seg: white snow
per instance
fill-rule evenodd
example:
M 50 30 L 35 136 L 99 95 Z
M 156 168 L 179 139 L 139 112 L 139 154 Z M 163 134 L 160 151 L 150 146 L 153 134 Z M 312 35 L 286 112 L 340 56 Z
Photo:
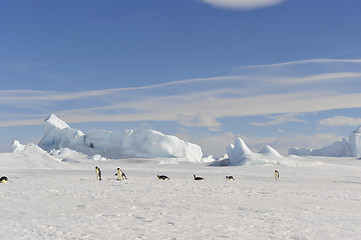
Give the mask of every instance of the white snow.
M 284 159 L 276 150 L 269 146 L 265 146 L 257 153 L 252 152 L 241 138 L 237 137 L 235 140 L 234 144 L 231 144 L 226 148 L 227 154 L 221 159 L 212 164 L 214 166 L 237 166 L 257 164 L 281 164 L 281 162 L 284 162 Z M 293 164 L 292 160 L 287 162 L 283 164 Z
M 336 141 L 330 145 L 323 147 L 319 149 L 299 148 L 289 148 L 289 155 L 308 156 L 320 156 L 343 157 L 350 157 L 348 156 L 357 157 L 361 157 L 361 125 L 356 128 L 356 130 L 350 133 L 349 136 L 348 141 L 344 138 L 340 141 Z
M 203 156 L 200 146 L 181 140 L 174 136 L 166 135 L 153 130 L 135 130 L 115 131 L 91 130 L 86 134 L 79 130 L 70 128 L 66 123 L 52 114 L 45 120 L 45 134 L 38 144 L 43 149 L 49 151 L 53 149 L 68 148 L 72 149 L 90 156 L 94 156 L 99 154 L 105 158 L 154 158 L 158 157 L 163 158 L 176 158 L 180 161 L 200 162 Z
M 86 134 L 69 126 L 51 114 L 46 121 L 46 132 L 40 143 L 47 151 L 34 144 L 23 145 L 15 140 L 13 145 L 14 153 L 0 153 L 0 176 L 7 176 L 11 182 L 0 184 L 0 236 L 4 239 L 226 239 L 351 239 L 358 239 L 361 234 L 361 160 L 355 157 L 282 156 L 270 146 L 266 146 L 258 152 L 252 152 L 240 137 L 226 148 L 227 154 L 221 159 L 208 163 L 212 157 L 202 159 L 197 146 L 151 130 L 116 132 L 94 130 Z M 357 128 L 348 139 L 354 143 L 355 154 L 358 154 L 361 128 Z M 119 166 L 124 172 L 129 180 L 117 181 L 115 174 Z M 96 181 L 94 166 L 101 167 L 102 181 Z M 158 181 L 157 174 L 170 176 L 170 181 Z M 193 161 L 180 161 L 176 156 L 195 157 Z M 122 155 L 121 159 L 108 159 L 102 155 Z M 193 174 L 205 178 L 205 182 L 193 181 Z M 332 145 L 338 153 L 345 142 Z M 280 172 L 280 179 L 276 181 L 273 174 L 276 169 Z M 141 157 L 132 158 L 138 148 Z M 229 181 L 224 177 L 232 175 L 236 181 Z M 145 157 L 153 155 L 158 157 Z
M 223 167 L 211 167 L 204 163 L 177 162 L 177 164 L 162 164 L 170 160 L 166 158 L 146 159 L 124 159 L 96 161 L 87 156 L 65 148 L 54 151 L 52 156 L 35 145 L 25 145 L 23 151 L 9 154 L 0 154 L 0 175 L 6 175 L 12 183 L 0 183 L 1 203 L 0 236 L 4 239 L 248 239 L 359 239 L 361 232 L 361 162 L 353 158 L 301 157 L 294 156 L 282 157 L 284 162 L 291 161 L 293 164 L 245 164 L 241 166 Z M 247 150 L 240 140 L 236 140 L 236 148 L 243 147 L 243 155 L 247 155 L 246 162 L 251 161 L 263 162 L 266 157 L 276 155 L 268 146 L 263 153 L 253 153 Z M 125 181 L 116 181 L 115 173 L 119 166 L 129 178 Z M 102 173 L 102 181 L 96 181 L 94 166 L 100 166 Z M 156 179 L 158 174 L 164 174 L 170 177 L 171 181 L 163 181 Z M 204 177 L 207 181 L 199 182 L 193 180 L 193 174 Z M 280 179 L 276 182 L 273 175 L 275 168 L 280 172 Z M 233 175 L 236 181 L 226 181 L 225 176 Z M 241 149 L 236 149 L 236 153 L 242 153 Z M 68 161 L 60 161 L 63 156 Z

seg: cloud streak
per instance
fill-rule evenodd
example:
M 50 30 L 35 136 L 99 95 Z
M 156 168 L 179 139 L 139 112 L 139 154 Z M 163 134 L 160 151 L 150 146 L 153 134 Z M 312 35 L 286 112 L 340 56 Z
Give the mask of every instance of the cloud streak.
M 356 69 L 360 67 L 361 60 L 337 60 L 338 63 L 347 64 L 357 64 L 355 69 L 348 71 L 338 71 L 333 65 L 328 71 L 318 72 L 319 59 L 313 59 L 281 64 L 287 69 L 273 74 L 264 74 L 261 70 L 254 73 L 243 72 L 237 75 L 202 78 L 196 78 L 137 87 L 98 90 L 94 91 L 66 92 L 18 90 L 0 90 L 0 108 L 9 110 L 0 115 L 0 126 L 38 125 L 42 123 L 40 116 L 46 117 L 49 113 L 57 113 L 69 123 L 118 121 L 174 121 L 188 127 L 206 127 L 216 131 L 221 128 L 221 119 L 226 117 L 263 116 L 272 120 L 264 123 L 253 122 L 253 126 L 262 126 L 279 125 L 291 121 L 302 121 L 295 117 L 297 113 L 322 111 L 337 109 L 361 108 L 361 94 L 354 89 L 360 89 L 361 72 Z M 306 75 L 302 68 L 304 62 L 316 64 L 314 74 Z M 295 71 L 287 71 L 290 65 L 300 67 Z M 333 59 L 329 61 L 323 59 L 321 63 L 337 61 Z M 258 69 L 270 67 L 267 65 Z M 29 119 L 21 121 L 17 119 Z
M 307 122 L 304 120 L 302 120 L 295 117 L 296 114 L 290 113 L 288 114 L 270 116 L 265 117 L 269 119 L 273 119 L 273 120 L 266 122 L 261 122 L 263 123 L 257 122 L 252 122 L 251 125 L 256 126 L 266 126 L 279 125 L 288 122 Z
M 361 124 L 361 118 L 354 118 L 342 116 L 335 116 L 335 117 L 324 119 L 320 121 L 320 125 L 325 126 L 333 127 L 348 126 L 356 126 Z
M 268 7 L 272 6 L 277 5 L 285 1 L 286 0 L 200 0 L 203 2 L 211 5 L 215 7 L 220 8 L 234 10 L 248 10 L 252 9 Z
M 314 63 L 361 63 L 361 59 L 309 59 L 305 60 L 301 60 L 285 62 L 272 64 L 258 65 L 253 65 L 241 66 L 237 68 L 264 68 L 283 67 L 293 65 L 307 64 Z

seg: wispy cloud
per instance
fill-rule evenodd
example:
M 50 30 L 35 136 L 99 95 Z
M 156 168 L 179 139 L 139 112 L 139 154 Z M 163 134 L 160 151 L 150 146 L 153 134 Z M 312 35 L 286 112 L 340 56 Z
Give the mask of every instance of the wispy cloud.
M 193 115 L 179 114 L 178 117 L 178 123 L 185 126 L 190 127 L 206 127 L 210 129 L 208 130 L 214 131 L 218 131 L 221 124 L 213 117 L 211 113 L 205 112 L 204 113 L 200 113 Z
M 201 0 L 202 2 L 207 3 L 215 7 L 220 8 L 235 10 L 247 10 L 251 9 L 267 7 L 276 5 L 281 3 L 285 1 L 286 0 Z
M 354 118 L 343 116 L 335 116 L 335 117 L 324 119 L 320 121 L 320 125 L 325 126 L 333 127 L 346 126 L 356 126 L 361 124 L 361 118 Z
M 0 106 L 5 114 L 0 114 L 0 126 L 35 124 L 41 124 L 38 116 L 45 116 L 50 113 L 60 114 L 68 123 L 110 121 L 174 121 L 188 127 L 198 127 L 202 126 L 215 130 L 221 129 L 222 117 L 262 116 L 272 120 L 262 123 L 251 123 L 256 126 L 278 125 L 291 121 L 302 121 L 296 117 L 297 113 L 321 111 L 336 109 L 361 108 L 361 93 L 356 90 L 361 88 L 360 83 L 361 73 L 360 68 L 361 60 L 326 60 L 313 59 L 281 64 L 283 70 L 275 72 L 271 71 L 264 74 L 260 65 L 255 72 L 242 71 L 237 75 L 211 77 L 207 78 L 195 78 L 136 87 L 73 92 L 48 91 L 12 90 L 0 90 Z M 335 66 L 323 68 L 320 73 L 318 63 L 327 63 L 336 61 L 341 65 L 341 71 Z M 314 64 L 312 68 L 303 69 L 303 64 L 305 62 Z M 297 67 L 296 71 L 289 71 L 288 66 Z M 356 66 L 348 69 L 349 63 Z M 346 65 L 348 71 L 343 71 Z M 269 64 L 263 67 L 268 68 Z M 310 69 L 313 74 L 309 74 Z
M 307 59 L 305 60 L 301 60 L 285 62 L 272 64 L 256 65 L 251 65 L 241 66 L 238 68 L 265 68 L 280 67 L 294 65 L 306 64 L 313 63 L 361 63 L 361 59 Z
M 292 113 L 287 114 L 279 115 L 266 116 L 266 118 L 271 119 L 273 120 L 266 122 L 252 122 L 251 125 L 256 126 L 265 126 L 278 125 L 289 122 L 307 122 L 304 120 L 296 118 L 296 114 Z
M 279 84 L 288 85 L 302 84 L 317 83 L 326 82 L 330 83 L 332 81 L 338 81 L 342 79 L 345 83 L 348 81 L 356 79 L 357 80 L 359 80 L 361 76 L 361 73 L 351 72 L 335 72 L 337 73 L 332 73 L 318 74 L 306 76 L 298 77 L 281 77 L 270 79 L 271 82 Z

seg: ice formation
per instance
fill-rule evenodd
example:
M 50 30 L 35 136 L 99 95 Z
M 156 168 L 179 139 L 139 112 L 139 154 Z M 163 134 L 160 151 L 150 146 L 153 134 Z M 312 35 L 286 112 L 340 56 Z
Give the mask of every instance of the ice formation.
M 242 165 L 265 164 L 270 164 L 275 165 L 279 164 L 279 161 L 282 160 L 282 156 L 274 149 L 272 147 L 268 146 L 263 147 L 261 151 L 257 153 L 252 152 L 241 138 L 238 137 L 233 144 L 228 145 L 226 149 L 227 153 L 223 158 L 219 160 L 212 164 L 212 166 L 238 166 Z
M 44 136 L 40 141 L 38 145 L 49 152 L 53 149 L 67 148 L 72 149 L 90 156 L 94 156 L 98 154 L 107 158 L 128 158 L 132 157 L 147 158 L 176 158 L 183 161 L 200 162 L 203 155 L 200 146 L 181 140 L 175 136 L 165 135 L 157 131 L 151 130 L 135 130 L 115 131 L 91 130 L 86 134 L 78 130 L 71 128 L 63 121 L 52 114 L 45 120 L 45 132 Z
M 4 164 L 6 168 L 12 167 L 18 169 L 59 169 L 65 167 L 61 164 L 59 159 L 55 158 L 42 149 L 38 145 L 31 143 L 26 145 L 22 145 L 19 141 L 15 140 L 12 145 L 13 151 L 11 157 L 11 161 L 9 161 Z
M 337 141 L 331 144 L 332 145 L 325 146 L 319 149 L 299 148 L 289 148 L 289 155 L 308 156 L 319 156 L 342 157 L 361 157 L 361 125 L 356 128 L 356 130 L 350 133 L 348 139 L 343 138 L 342 141 Z

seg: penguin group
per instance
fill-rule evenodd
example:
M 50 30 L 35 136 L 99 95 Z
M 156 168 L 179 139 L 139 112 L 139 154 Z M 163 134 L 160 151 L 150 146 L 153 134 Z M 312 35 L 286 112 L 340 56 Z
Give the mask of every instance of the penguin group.
M 121 168 L 117 168 L 117 173 L 114 174 L 117 176 L 117 180 L 120 181 L 127 180 L 127 178 L 125 174 L 122 170 Z M 97 165 L 95 168 L 96 176 L 97 180 L 101 180 L 101 171 L 99 167 Z M 157 175 L 157 178 L 160 180 L 170 180 L 170 178 L 168 176 L 164 175 Z M 193 179 L 196 181 L 205 181 L 205 179 L 204 178 L 199 176 L 193 175 Z M 279 180 L 279 174 L 278 170 L 275 170 L 274 174 L 275 180 Z M 0 182 L 3 183 L 8 181 L 8 179 L 4 176 L 0 178 Z M 235 178 L 233 176 L 229 175 L 230 176 L 226 176 L 226 180 L 235 180 Z

